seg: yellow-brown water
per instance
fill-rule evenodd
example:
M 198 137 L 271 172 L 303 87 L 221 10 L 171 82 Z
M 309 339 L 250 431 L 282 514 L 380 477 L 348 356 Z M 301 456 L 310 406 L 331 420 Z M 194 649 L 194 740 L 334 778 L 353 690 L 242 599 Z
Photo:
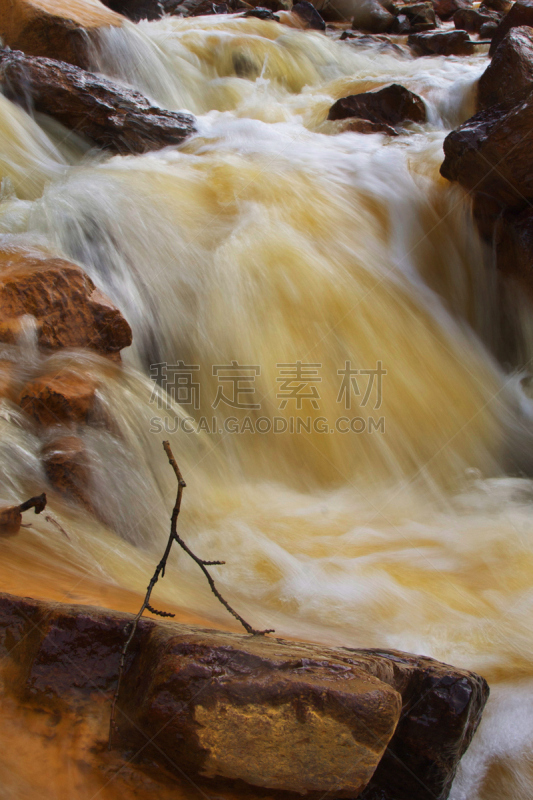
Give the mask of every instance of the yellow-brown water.
M 215 575 L 227 598 L 255 625 L 327 643 L 401 648 L 477 670 L 491 682 L 492 695 L 481 727 L 453 785 L 452 800 L 530 800 L 533 732 L 531 721 L 533 558 L 532 408 L 527 389 L 531 354 L 530 313 L 511 286 L 503 294 L 472 224 L 467 199 L 438 175 L 445 132 L 472 114 L 475 84 L 487 57 L 416 59 L 373 43 L 360 47 L 274 23 L 225 17 L 149 22 L 106 33 L 93 53 L 96 67 L 133 85 L 168 107 L 198 114 L 199 133 L 181 147 L 139 157 L 104 157 L 44 118 L 35 121 L 0 96 L 1 244 L 45 249 L 78 261 L 123 311 L 134 329 L 134 343 L 123 370 L 83 353 L 63 353 L 44 363 L 28 340 L 2 353 L 26 377 L 52 365 L 91 371 L 101 377 L 100 400 L 114 422 L 114 433 L 90 426 L 82 434 L 93 463 L 92 495 L 100 521 L 52 496 L 50 509 L 71 537 L 36 516 L 17 539 L 1 542 L 0 589 L 134 610 L 165 542 L 176 486 L 160 442 L 169 438 L 187 483 L 180 532 L 200 554 L 228 561 Z M 430 121 L 395 139 L 349 133 L 324 118 L 336 98 L 388 84 L 397 81 L 424 96 Z M 40 433 L 6 400 L 0 414 L 1 501 L 17 501 L 44 485 Z M 3 798 L 92 798 L 97 790 L 76 764 L 76 744 L 65 746 L 63 762 L 71 765 L 44 790 L 25 774 L 25 757 L 10 726 L 2 744 Z M 153 603 L 232 627 L 193 563 L 177 553 Z M 151 364 L 194 365 L 201 407 L 171 405 L 150 380 Z M 234 362 L 254 368 L 244 400 L 261 408 L 237 409 L 215 403 L 220 382 L 212 369 Z M 301 410 L 284 393 L 280 365 L 314 364 L 318 400 L 304 399 Z M 349 410 L 339 392 L 346 362 L 355 370 L 386 369 L 380 399 L 375 385 L 363 405 L 364 381 Z M 270 421 L 311 420 L 309 432 L 258 433 L 260 418 Z M 336 429 L 340 417 L 360 420 L 354 432 Z M 58 744 L 50 743 L 48 776 L 53 776 Z M 119 783 L 98 797 L 124 797 Z M 215 427 L 194 432 L 189 417 Z

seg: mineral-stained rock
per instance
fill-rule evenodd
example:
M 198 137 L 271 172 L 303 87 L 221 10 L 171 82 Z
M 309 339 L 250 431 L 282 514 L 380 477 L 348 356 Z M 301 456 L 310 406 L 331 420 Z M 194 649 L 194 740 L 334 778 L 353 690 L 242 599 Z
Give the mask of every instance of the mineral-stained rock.
M 326 31 L 326 26 L 325 21 L 311 3 L 306 0 L 301 0 L 292 6 L 292 13 L 297 15 L 307 29 Z
M 68 128 L 86 136 L 101 147 L 120 154 L 141 153 L 180 143 L 194 131 L 194 118 L 189 115 L 169 111 L 155 106 L 139 93 L 76 67 L 50 59 L 29 57 L 20 52 L 1 51 L 0 56 L 0 81 L 8 98 L 26 107 L 52 116 Z
M 466 31 L 459 30 L 435 33 L 419 33 L 411 34 L 408 38 L 408 43 L 415 53 L 422 55 L 472 55 L 475 49 L 474 44 Z
M 517 0 L 500 22 L 497 30 L 492 40 L 489 55 L 492 55 L 509 30 L 514 27 L 529 26 L 533 26 L 533 0 Z
M 13 49 L 19 49 L 30 55 L 57 58 L 84 68 L 89 66 L 88 50 L 87 45 L 91 37 L 104 27 L 120 27 L 124 22 L 124 18 L 114 13 L 96 0 L 91 0 L 91 3 L 68 0 L 2 0 L 0 10 L 0 36 L 5 44 Z
M 441 167 L 441 174 L 449 180 L 458 181 L 464 188 L 483 193 L 501 205 L 517 209 L 524 207 L 533 196 L 533 170 L 531 166 L 531 155 L 533 144 L 533 97 L 531 93 L 516 105 L 513 101 L 492 106 L 479 112 L 447 136 L 444 142 L 445 159 Z
M 489 690 L 484 680 L 477 675 L 424 658 L 393 651 L 331 649 L 314 645 L 211 631 L 195 627 L 143 619 L 128 654 L 118 708 L 116 746 L 130 750 L 153 739 L 142 754 L 168 767 L 173 762 L 181 774 L 231 780 L 236 777 L 255 786 L 270 786 L 278 793 L 285 789 L 315 792 L 333 784 L 332 797 L 357 797 L 359 781 L 368 774 L 396 723 L 402 698 L 402 719 L 363 797 L 376 800 L 444 800 L 460 758 L 476 730 Z M 93 607 L 68 606 L 0 595 L 0 656 L 11 653 L 9 691 L 27 704 L 56 715 L 73 705 L 90 707 L 91 698 L 114 692 L 125 627 L 132 616 Z
M 26 314 L 35 318 L 38 342 L 42 348 L 86 347 L 106 355 L 113 355 L 131 344 L 132 336 L 130 327 L 119 311 L 78 266 L 59 258 L 50 258 L 19 250 L 15 251 L 0 251 L 0 320 L 10 323 L 0 327 L 0 340 L 14 343 L 17 322 Z
M 495 12 L 482 13 L 474 9 L 459 9 L 453 16 L 454 25 L 456 29 L 463 30 L 473 33 L 478 33 L 483 25 L 490 22 L 499 21 L 499 15 Z
M 328 119 L 335 120 L 355 117 L 369 120 L 375 123 L 384 123 L 392 127 L 407 121 L 426 122 L 426 111 L 425 106 L 421 98 L 404 87 L 396 83 L 375 92 L 370 92 L 353 95 L 338 100 L 330 109 Z
M 434 0 L 434 8 L 437 15 L 440 19 L 445 21 L 451 19 L 456 11 L 460 9 L 473 8 L 473 0 Z
M 40 424 L 44 426 L 73 423 L 84 423 L 88 421 L 95 404 L 96 383 L 87 377 L 82 377 L 70 371 L 63 370 L 55 374 L 45 375 L 33 380 L 26 385 L 20 394 L 19 401 L 20 407 Z
M 89 462 L 83 442 L 76 436 L 61 436 L 48 443 L 43 449 L 41 454 L 45 471 L 48 479 L 53 487 L 68 500 L 73 500 L 83 506 L 92 513 L 93 509 L 89 496 L 90 472 Z
M 508 101 L 511 94 L 515 94 L 517 98 L 525 95 L 533 89 L 533 29 L 526 26 L 513 28 L 509 31 L 496 49 L 491 62 L 479 80 L 478 89 L 478 105 L 480 109 Z

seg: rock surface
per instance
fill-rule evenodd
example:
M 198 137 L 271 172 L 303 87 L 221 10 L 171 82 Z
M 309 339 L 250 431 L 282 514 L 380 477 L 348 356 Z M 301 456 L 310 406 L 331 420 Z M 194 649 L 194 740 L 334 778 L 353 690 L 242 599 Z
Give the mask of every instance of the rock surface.
M 352 29 L 372 33 L 384 33 L 391 30 L 395 22 L 395 16 L 388 11 L 376 0 L 365 0 L 354 7 L 352 21 Z
M 436 27 L 436 19 L 435 10 L 432 2 L 422 2 L 405 5 L 400 7 L 401 14 L 406 16 L 410 25 L 410 32 L 418 32 L 432 29 Z
M 116 355 L 133 341 L 130 327 L 119 311 L 94 285 L 87 275 L 77 266 L 60 258 L 50 258 L 19 250 L 15 251 L 0 251 L 0 341 L 15 343 L 22 316 L 30 315 L 35 318 L 38 344 L 43 348 L 86 347 L 105 355 Z
M 434 8 L 437 15 L 441 20 L 446 21 L 452 18 L 456 11 L 460 9 L 468 9 L 473 8 L 473 0 L 434 0 Z
M 365 119 L 375 123 L 384 123 L 392 127 L 407 121 L 426 122 L 426 110 L 422 99 L 399 84 L 393 84 L 378 91 L 363 93 L 342 98 L 333 105 L 329 111 L 328 120 L 335 120 L 353 117 Z
M 105 6 L 135 22 L 137 22 L 143 19 L 152 20 L 160 19 L 166 11 L 164 0 L 102 0 Z
M 292 8 L 292 13 L 297 15 L 304 24 L 307 29 L 326 31 L 326 26 L 325 21 L 311 3 L 306 0 L 300 0 L 300 2 L 295 3 Z
M 193 116 L 168 111 L 153 105 L 141 94 L 73 66 L 50 59 L 29 57 L 20 52 L 2 51 L 0 55 L 0 80 L 8 98 L 26 107 L 52 116 L 68 128 L 86 136 L 101 147 L 119 154 L 141 153 L 180 143 L 195 130 Z
M 518 0 L 512 6 L 508 13 L 504 16 L 500 23 L 496 32 L 493 37 L 489 53 L 492 56 L 500 43 L 511 28 L 525 26 L 533 26 L 533 0 Z
M 118 27 L 123 24 L 124 18 L 114 13 L 97 0 L 93 0 L 89 3 L 78 0 L 2 0 L 0 14 L 0 35 L 5 45 L 15 50 L 22 50 L 29 55 L 56 58 L 84 68 L 89 67 L 88 50 L 87 46 L 91 37 L 101 29 L 107 27 Z
M 94 408 L 95 402 L 96 383 L 87 377 L 82 377 L 66 369 L 54 374 L 41 376 L 25 385 L 19 397 L 19 404 L 21 408 L 41 425 L 46 426 L 75 423 L 87 423 Z
M 46 475 L 52 487 L 62 495 L 68 501 L 74 501 L 94 514 L 94 510 L 89 495 L 89 489 L 91 481 L 90 466 L 85 447 L 81 439 L 76 436 L 61 436 L 48 443 L 43 449 L 41 455 Z
M 437 33 L 419 33 L 411 34 L 408 38 L 408 43 L 414 52 L 420 55 L 472 55 L 475 50 L 474 44 L 466 31 L 457 30 Z
M 533 89 L 533 28 L 524 26 L 511 29 L 496 48 L 490 64 L 481 77 L 478 84 L 478 107 L 483 109 L 499 103 L 506 103 L 512 94 L 518 98 L 524 96 Z
M 499 21 L 499 15 L 494 12 L 481 13 L 481 11 L 473 9 L 459 9 L 453 16 L 454 25 L 456 29 L 463 30 L 473 33 L 479 33 L 483 25 L 493 22 Z
M 114 745 L 128 748 L 156 737 L 142 755 L 167 767 L 172 761 L 183 775 L 219 776 L 216 784 L 242 774 L 253 786 L 258 779 L 287 786 L 315 788 L 329 783 L 335 769 L 337 781 L 345 775 L 343 787 L 336 785 L 331 796 L 341 797 L 345 788 L 353 798 L 358 774 L 367 773 L 395 724 L 402 703 L 402 718 L 363 797 L 373 800 L 444 800 L 459 760 L 471 741 L 488 695 L 487 683 L 477 675 L 429 659 L 391 651 L 333 648 L 218 632 L 143 618 L 128 655 L 119 703 L 119 735 Z M 132 616 L 93 607 L 70 606 L 0 595 L 0 656 L 8 656 L 9 689 L 19 701 L 53 715 L 61 714 L 70 706 L 91 708 L 91 703 L 114 690 L 125 626 Z M 357 766 L 352 759 L 354 749 L 363 756 Z
M 533 196 L 533 170 L 531 164 L 531 155 L 533 144 L 533 98 L 531 94 L 516 104 L 510 103 L 495 105 L 481 111 L 447 136 L 444 142 L 445 159 L 441 167 L 441 174 L 449 180 L 456 180 L 467 190 L 481 192 L 501 205 L 518 210 L 525 206 Z

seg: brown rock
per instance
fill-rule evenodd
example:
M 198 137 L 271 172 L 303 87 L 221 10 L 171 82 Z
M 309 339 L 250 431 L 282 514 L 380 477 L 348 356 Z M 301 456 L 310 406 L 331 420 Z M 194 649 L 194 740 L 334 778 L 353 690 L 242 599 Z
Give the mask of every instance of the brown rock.
M 513 4 L 513 0 L 484 0 L 483 4 L 483 8 L 484 8 L 498 12 L 500 14 L 507 14 L 511 8 Z
M 475 50 L 474 44 L 466 31 L 459 30 L 435 33 L 419 33 L 411 34 L 408 38 L 408 44 L 416 54 L 423 55 L 472 55 Z
M 52 116 L 68 128 L 86 136 L 101 147 L 120 154 L 141 153 L 180 143 L 195 130 L 193 116 L 165 110 L 155 106 L 139 93 L 65 63 L 49 59 L 29 57 L 20 52 L 2 51 L 0 55 L 0 77 L 6 96 L 13 101 L 25 105 L 29 104 L 32 109 Z
M 49 426 L 57 424 L 80 423 L 87 422 L 94 408 L 95 400 L 96 382 L 86 377 L 82 377 L 68 371 L 62 371 L 57 374 L 41 376 L 27 384 L 22 391 L 19 400 L 20 407 L 40 424 L 44 426 Z
M 496 257 L 498 269 L 503 273 L 519 278 L 523 285 L 527 286 L 530 292 L 533 292 L 533 210 L 529 207 L 518 214 L 507 212 L 501 216 L 495 228 Z
M 302 22 L 303 22 L 306 29 L 310 29 L 324 31 L 326 30 L 326 24 L 321 16 L 311 3 L 306 0 L 301 0 L 292 6 L 292 13 L 297 15 Z
M 83 506 L 93 514 L 93 508 L 89 497 L 90 471 L 88 458 L 83 442 L 77 436 L 64 436 L 54 440 L 43 448 L 41 455 L 47 477 L 53 487 L 67 499 L 73 500 Z
M 460 9 L 469 9 L 473 8 L 473 4 L 472 0 L 434 0 L 434 8 L 437 15 L 441 20 L 446 21 L 452 18 L 456 11 Z
M 349 118 L 341 122 L 338 132 L 353 132 L 366 134 L 379 133 L 397 137 L 398 133 L 394 128 L 383 123 L 376 123 L 366 119 L 358 118 Z
M 472 209 L 473 217 L 475 221 L 478 231 L 485 240 L 492 242 L 496 224 L 504 209 L 499 203 L 492 198 L 476 191 L 473 196 Z
M 114 13 L 96 0 L 89 3 L 66 0 L 2 0 L 0 16 L 0 36 L 3 40 L 4 44 L 15 50 L 21 50 L 30 55 L 57 58 L 83 68 L 89 67 L 88 50 L 88 42 L 100 29 L 108 27 L 120 27 L 124 21 L 122 17 Z
M 426 111 L 425 106 L 421 98 L 404 87 L 396 83 L 375 92 L 370 92 L 353 95 L 338 100 L 330 109 L 328 119 L 335 120 L 355 117 L 369 120 L 375 123 L 384 123 L 393 127 L 405 121 L 426 122 Z
M 0 329 L 0 339 L 13 343 L 17 327 L 16 320 L 25 314 L 35 317 L 39 344 L 42 348 L 86 347 L 106 355 L 115 354 L 131 344 L 132 336 L 130 327 L 119 311 L 94 285 L 81 268 L 62 259 L 41 257 L 22 251 L 0 251 L 0 319 L 9 323 Z
M 524 26 L 511 29 L 496 48 L 491 62 L 479 80 L 478 89 L 478 107 L 482 109 L 498 103 L 506 103 L 513 94 L 518 98 L 533 90 L 533 28 Z
M 14 399 L 15 366 L 12 362 L 4 359 L 0 359 L 0 398 Z
M 528 26 L 533 27 L 533 0 L 517 0 L 500 22 L 497 30 L 492 40 L 489 55 L 492 56 L 500 43 L 511 28 L 515 27 Z
M 495 33 L 498 27 L 498 22 L 494 21 L 490 21 L 482 25 L 479 31 L 479 36 L 480 40 L 491 40 Z
M 410 24 L 410 32 L 419 32 L 436 28 L 436 21 L 435 10 L 432 2 L 421 2 L 400 6 L 399 10 L 401 14 L 407 16 Z
M 499 15 L 495 12 L 482 13 L 474 9 L 459 9 L 453 16 L 454 25 L 456 29 L 463 30 L 473 33 L 478 33 L 483 25 L 490 22 L 499 21 Z
M 164 13 L 173 13 L 165 7 L 164 0 L 102 0 L 105 6 L 135 22 L 137 22 L 143 19 L 152 20 L 160 19 Z
M 397 691 L 402 695 L 402 718 L 364 796 L 371 800 L 445 800 L 459 759 L 471 741 L 488 695 L 487 683 L 477 675 L 425 658 L 392 651 L 333 649 L 313 645 L 211 631 L 189 626 L 143 619 L 130 649 L 119 702 L 119 743 L 130 749 L 156 735 L 153 743 L 142 754 L 167 768 L 173 761 L 181 774 L 231 776 L 239 775 L 255 786 L 257 781 L 309 788 L 326 785 L 334 774 L 345 783 L 336 785 L 331 796 L 340 797 L 344 788 L 354 795 L 357 767 L 350 758 L 353 747 L 363 754 L 362 773 L 379 740 L 381 747 L 399 710 Z M 70 706 L 91 708 L 92 698 L 113 695 L 126 624 L 133 616 L 91 607 L 68 606 L 0 595 L 0 656 L 11 653 L 9 690 L 27 704 L 57 715 Z
M 352 29 L 372 33 L 383 33 L 391 31 L 396 24 L 396 16 L 386 9 L 376 0 L 371 1 L 354 5 L 352 23 Z
M 495 105 L 481 111 L 447 136 L 444 142 L 445 159 L 441 167 L 441 174 L 449 180 L 456 180 L 466 189 L 481 192 L 503 206 L 519 209 L 525 206 L 533 196 L 533 170 L 531 166 L 531 155 L 533 144 L 533 98 L 530 93 L 522 102 Z
M 36 514 L 40 514 L 46 507 L 47 501 L 46 495 L 44 494 L 31 498 L 18 506 L 0 507 L 0 536 L 11 536 L 15 535 L 19 532 L 22 522 L 22 513 L 30 509 L 34 509 Z

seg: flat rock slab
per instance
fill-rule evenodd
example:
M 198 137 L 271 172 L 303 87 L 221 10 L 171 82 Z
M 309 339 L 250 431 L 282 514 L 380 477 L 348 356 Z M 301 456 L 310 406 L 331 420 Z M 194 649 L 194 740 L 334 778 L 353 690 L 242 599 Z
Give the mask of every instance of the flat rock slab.
M 0 83 L 6 96 L 28 110 L 48 114 L 70 129 L 85 136 L 102 148 L 123 155 L 144 153 L 180 143 L 195 130 L 195 118 L 191 115 L 174 112 L 155 106 L 142 94 L 74 66 L 47 58 L 30 57 L 20 52 L 0 51 Z
M 428 659 L 398 652 L 336 648 L 227 633 L 143 618 L 128 654 L 119 702 L 117 746 L 129 750 L 141 746 L 147 758 L 211 784 L 240 786 L 239 780 L 255 786 L 312 794 L 328 792 L 331 798 L 363 796 L 369 800 L 445 800 L 459 760 L 471 741 L 488 695 L 488 686 L 480 676 Z M 19 701 L 56 715 L 67 708 L 88 709 L 96 697 L 113 696 L 125 628 L 133 616 L 88 606 L 71 606 L 0 594 L 0 663 L 10 678 L 5 682 Z M 361 796 L 362 784 L 371 782 Z
M 30 55 L 58 58 L 81 67 L 88 67 L 88 42 L 101 28 L 120 27 L 124 22 L 124 18 L 114 13 L 96 0 L 91 0 L 90 4 L 82 0 L 2 0 L 0 12 L 0 36 L 5 44 L 13 49 L 19 49 Z

